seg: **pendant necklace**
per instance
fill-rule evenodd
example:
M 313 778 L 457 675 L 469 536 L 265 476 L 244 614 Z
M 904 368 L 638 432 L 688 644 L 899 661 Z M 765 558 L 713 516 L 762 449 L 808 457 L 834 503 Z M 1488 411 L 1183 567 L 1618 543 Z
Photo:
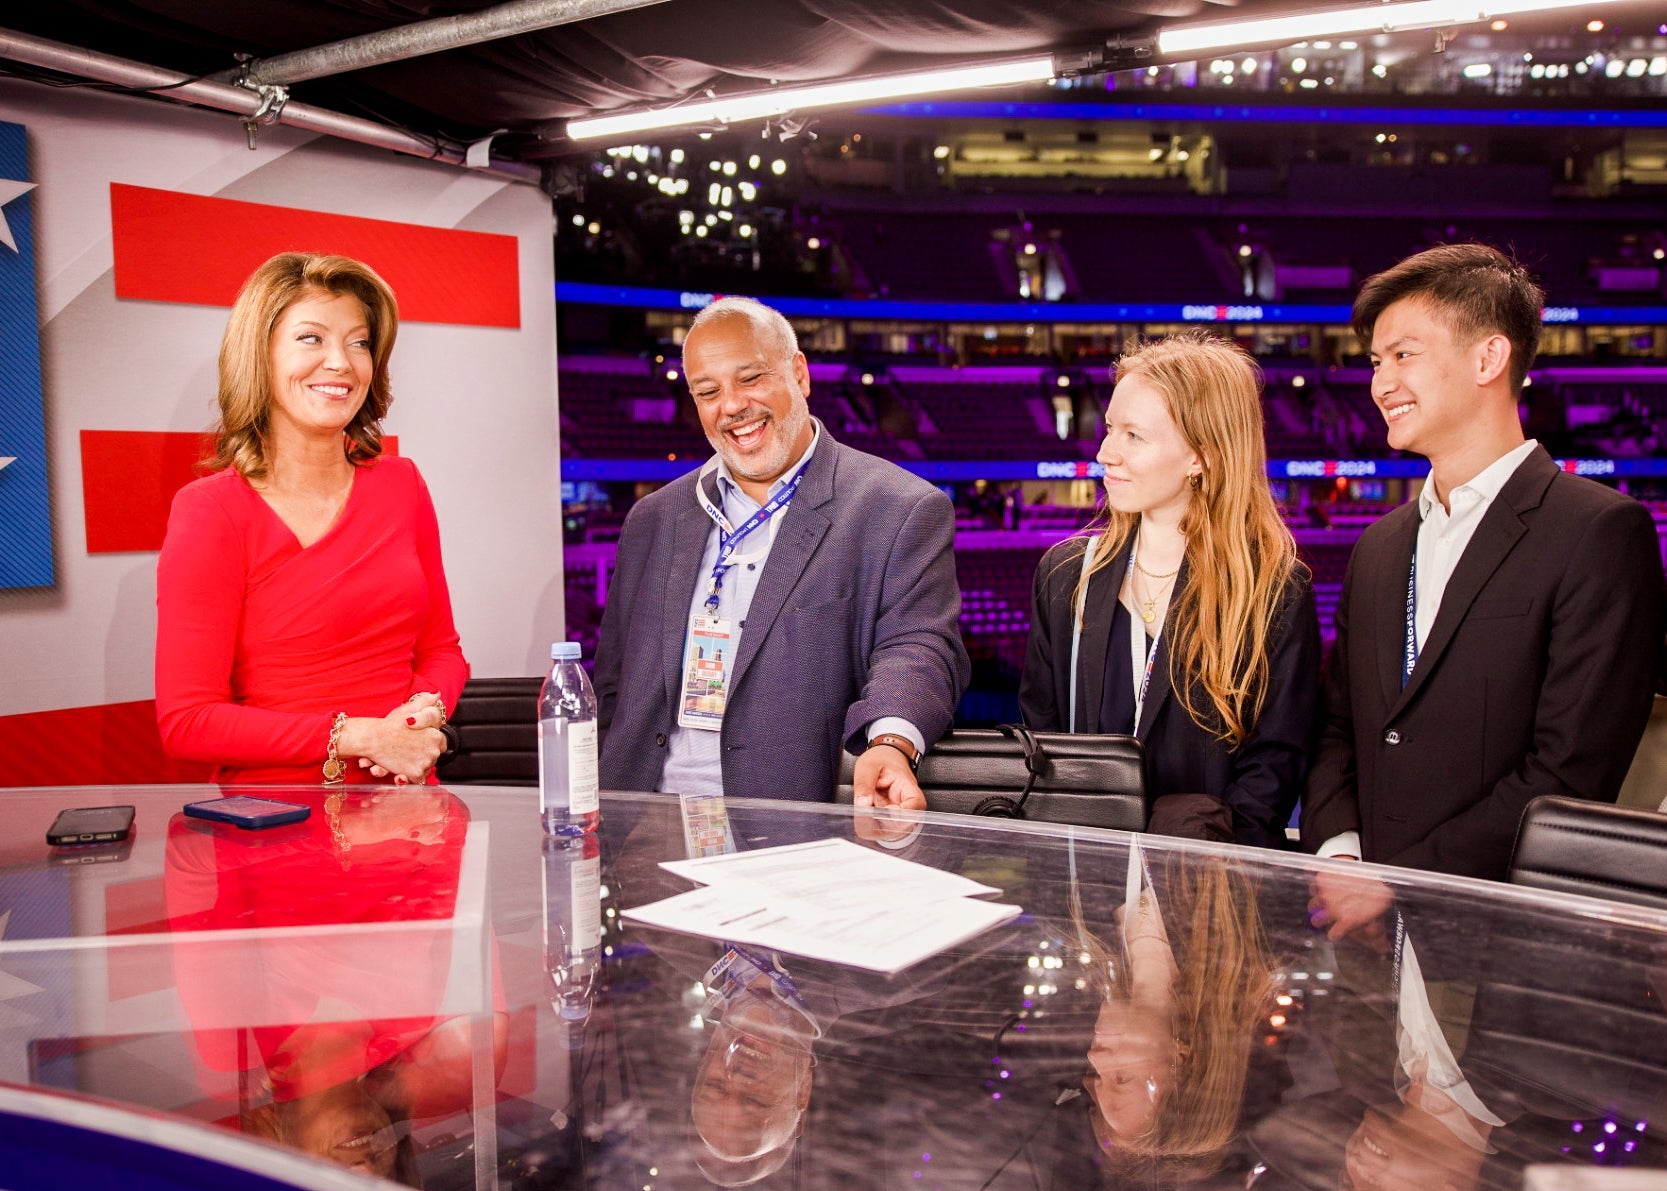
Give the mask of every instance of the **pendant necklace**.
M 1138 611 L 1145 625 L 1151 625 L 1156 619 L 1156 605 L 1158 598 L 1167 591 L 1170 584 L 1166 583 L 1151 598 L 1140 602 L 1138 595 L 1135 599 L 1143 605 Z M 1134 562 L 1135 570 L 1148 579 L 1154 581 L 1173 580 L 1179 571 L 1179 567 L 1170 572 L 1158 574 L 1149 571 L 1140 564 L 1137 556 Z
M 1138 612 L 1143 622 L 1149 626 L 1155 622 L 1157 616 L 1156 609 L 1157 600 L 1168 590 L 1169 584 L 1165 583 L 1152 597 L 1141 601 L 1136 595 L 1137 602 L 1141 604 Z M 1150 577 L 1150 573 L 1139 567 L 1138 562 L 1135 568 L 1143 574 Z M 1176 572 L 1170 572 L 1165 578 L 1172 580 Z

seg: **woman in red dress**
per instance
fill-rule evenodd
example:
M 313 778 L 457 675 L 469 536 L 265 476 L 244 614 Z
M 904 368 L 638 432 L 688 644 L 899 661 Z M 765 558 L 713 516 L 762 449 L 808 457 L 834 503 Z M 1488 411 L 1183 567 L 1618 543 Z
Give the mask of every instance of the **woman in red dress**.
M 175 498 L 158 567 L 157 714 L 164 747 L 172 757 L 215 763 L 220 782 L 425 781 L 446 744 L 441 728 L 467 677 L 442 566 L 437 523 L 427 487 L 410 461 L 382 454 L 381 422 L 392 400 L 387 365 L 397 331 L 397 305 L 387 285 L 367 266 L 344 257 L 286 253 L 270 259 L 251 276 L 236 299 L 219 355 L 220 422 L 212 473 L 183 488 Z

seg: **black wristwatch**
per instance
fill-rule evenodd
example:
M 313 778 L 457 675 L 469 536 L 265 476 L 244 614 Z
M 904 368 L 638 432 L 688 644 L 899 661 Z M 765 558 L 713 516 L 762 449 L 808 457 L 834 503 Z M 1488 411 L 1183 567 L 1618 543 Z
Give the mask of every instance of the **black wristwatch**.
M 439 726 L 439 730 L 445 738 L 446 746 L 442 753 L 436 758 L 436 765 L 445 764 L 455 757 L 460 746 L 460 738 L 457 729 L 449 723 L 444 723 Z

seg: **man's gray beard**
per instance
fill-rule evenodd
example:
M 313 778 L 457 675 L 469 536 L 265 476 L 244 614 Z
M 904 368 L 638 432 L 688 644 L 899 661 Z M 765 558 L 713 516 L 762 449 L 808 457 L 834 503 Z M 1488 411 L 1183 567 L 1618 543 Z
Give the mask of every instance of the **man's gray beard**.
M 780 460 L 754 461 L 750 470 L 744 470 L 733 456 L 723 431 L 708 437 L 709 443 L 720 457 L 732 475 L 747 480 L 759 479 L 766 475 L 777 476 L 794 462 L 796 445 L 811 420 L 807 401 L 801 398 L 790 411 L 786 419 L 776 423 L 781 432 L 777 437 Z

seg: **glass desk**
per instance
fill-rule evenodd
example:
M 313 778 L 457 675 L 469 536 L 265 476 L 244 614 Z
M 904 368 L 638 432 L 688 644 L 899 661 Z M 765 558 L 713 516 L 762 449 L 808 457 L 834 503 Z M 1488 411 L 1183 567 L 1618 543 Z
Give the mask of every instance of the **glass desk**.
M 1571 1174 L 1593 1187 L 1666 1169 L 1667 915 L 1590 900 L 1370 866 L 1088 830 L 927 814 L 892 854 L 997 887 L 1022 915 L 890 977 L 636 925 L 620 913 L 692 887 L 659 865 L 690 854 L 680 800 L 665 796 L 607 795 L 597 837 L 547 848 L 531 789 L 260 790 L 313 808 L 305 823 L 255 833 L 186 819 L 180 807 L 220 791 L 192 786 L 10 790 L 0 851 L 0 1082 L 82 1094 L 238 1131 L 412 1186 L 645 1189 L 751 1185 L 798 1188 L 1081 1188 L 1098 1186 L 1516 1188 Z M 899 828 L 849 808 L 734 801 L 706 835 L 748 849 L 841 837 L 871 848 Z M 60 808 L 133 803 L 137 827 L 129 844 L 82 851 L 48 850 L 43 834 Z

